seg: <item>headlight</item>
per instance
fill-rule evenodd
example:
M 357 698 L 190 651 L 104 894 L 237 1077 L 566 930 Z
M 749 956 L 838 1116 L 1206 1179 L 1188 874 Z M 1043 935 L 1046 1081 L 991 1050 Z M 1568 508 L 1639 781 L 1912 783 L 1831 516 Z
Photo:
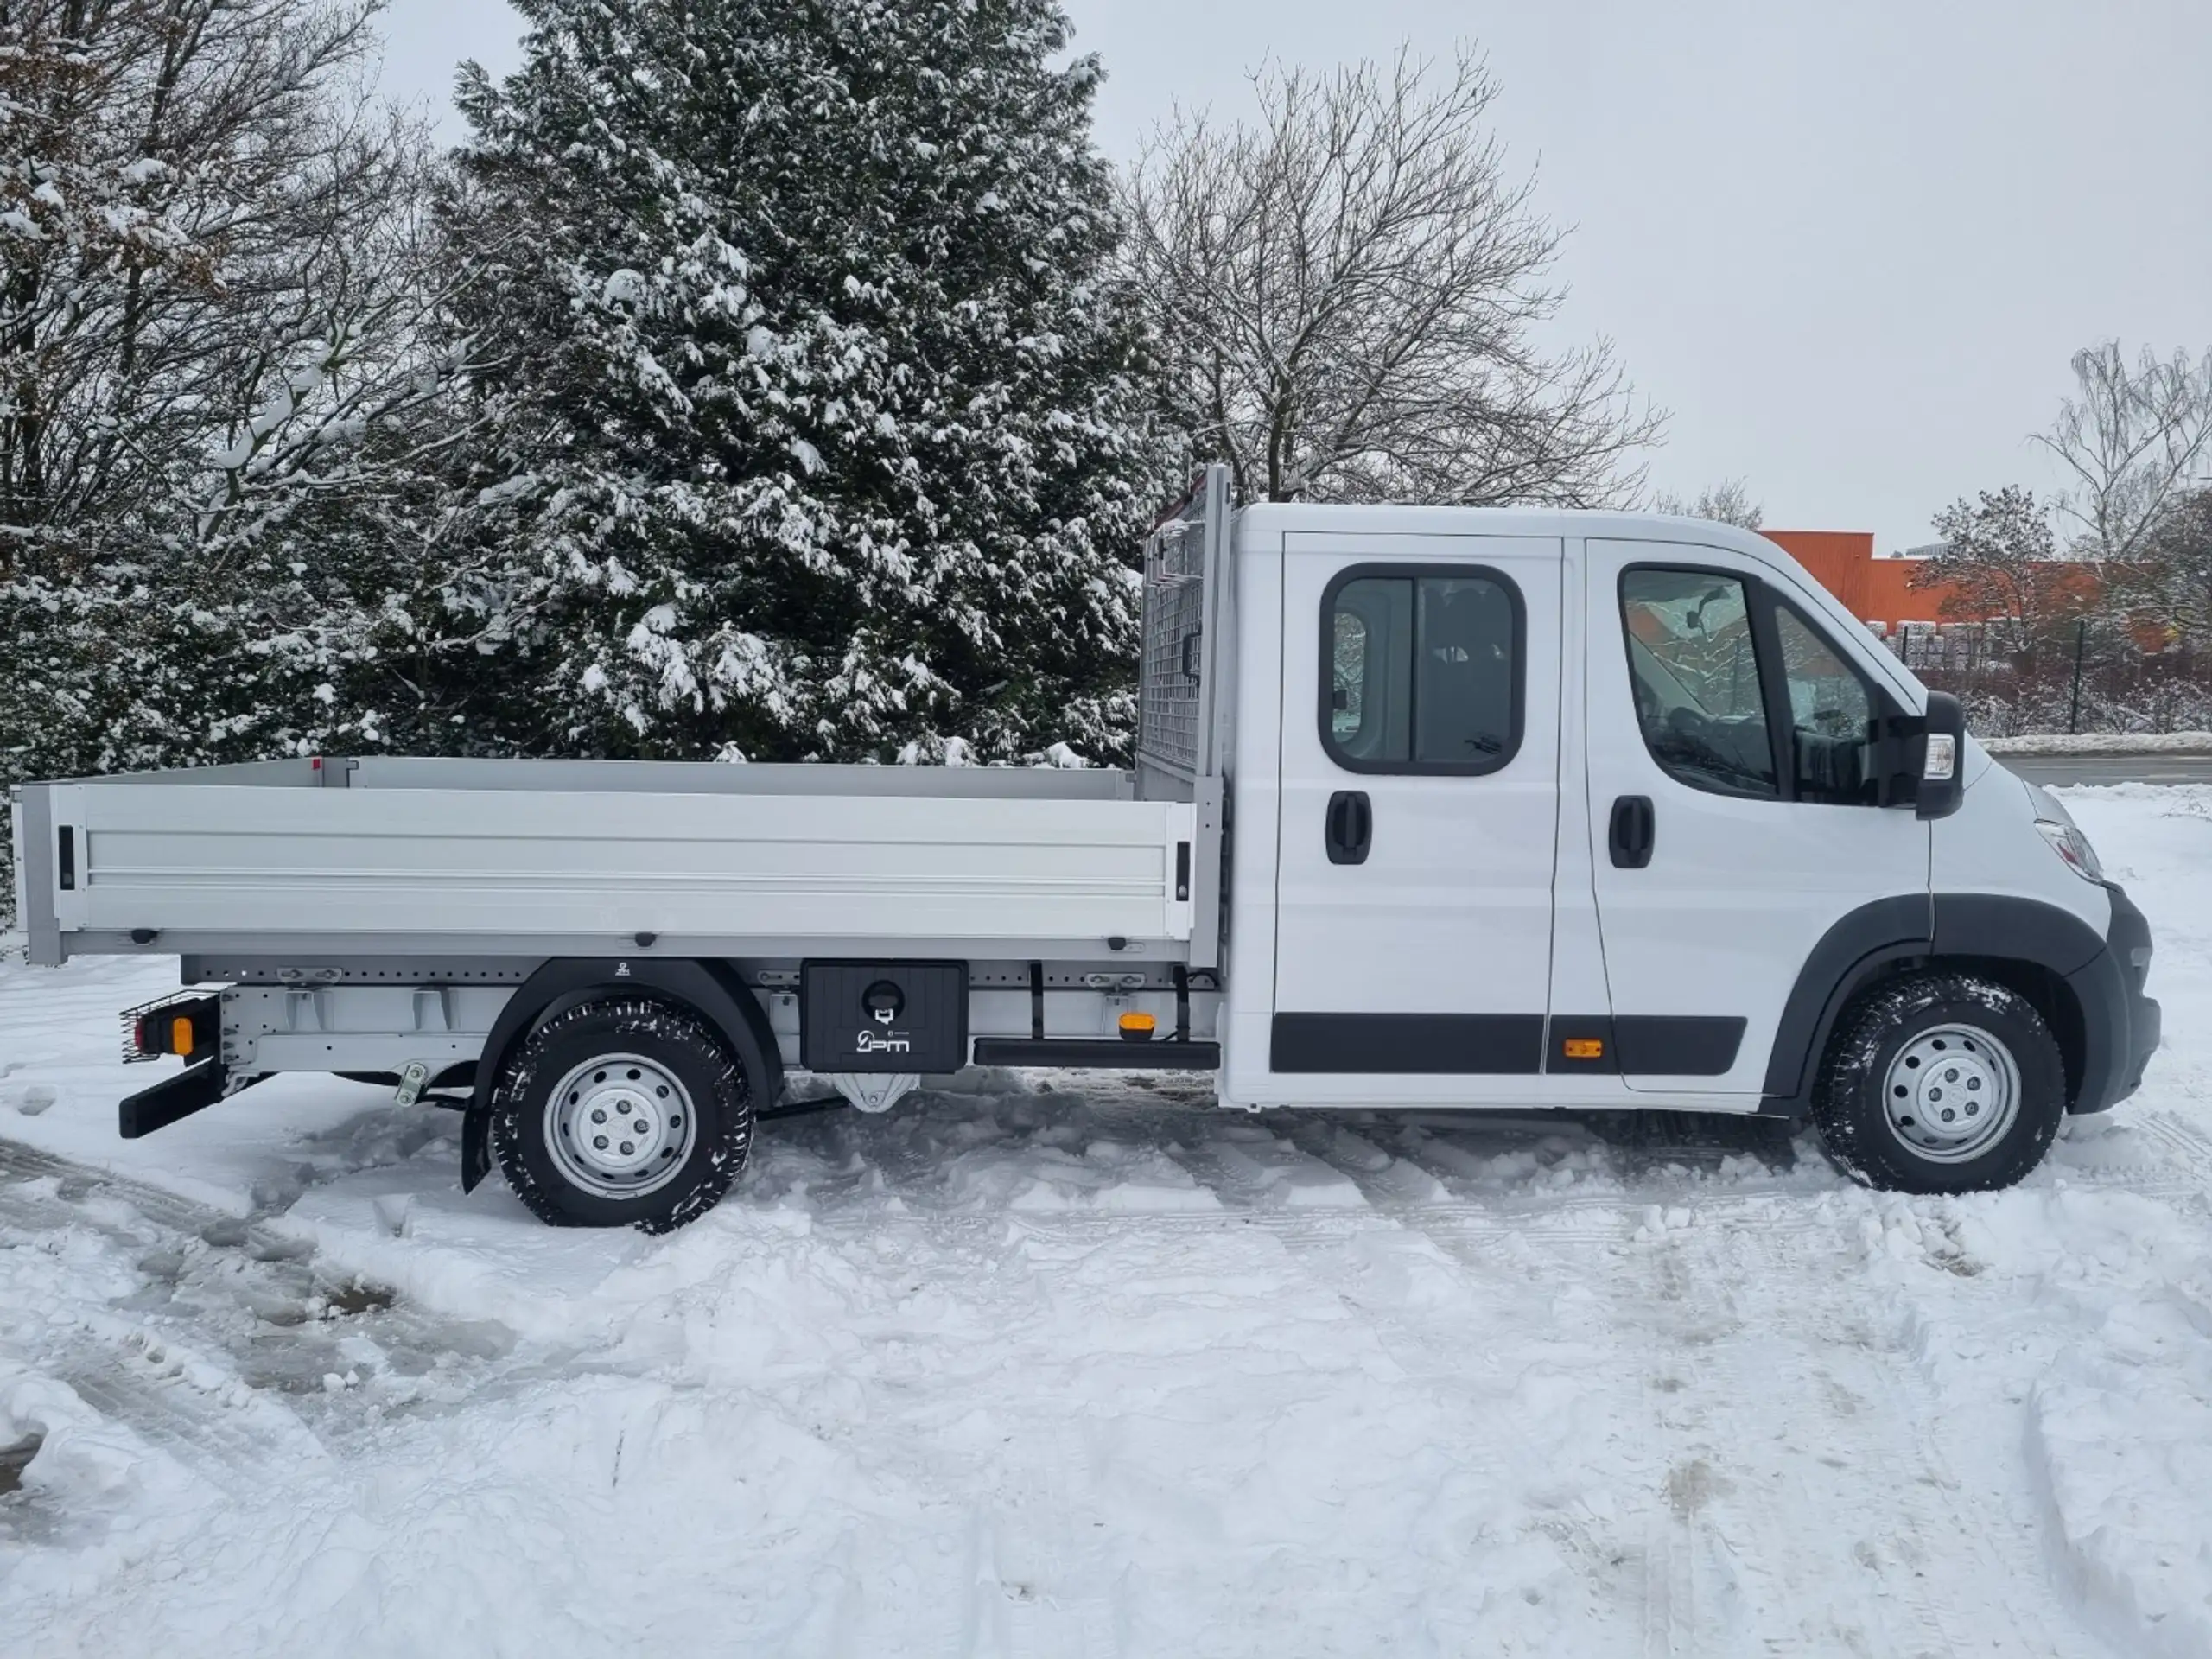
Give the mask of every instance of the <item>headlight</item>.
M 2101 883 L 2104 880 L 2101 862 L 2087 837 L 2071 822 L 2038 817 L 2035 826 L 2069 868 L 2086 880 Z

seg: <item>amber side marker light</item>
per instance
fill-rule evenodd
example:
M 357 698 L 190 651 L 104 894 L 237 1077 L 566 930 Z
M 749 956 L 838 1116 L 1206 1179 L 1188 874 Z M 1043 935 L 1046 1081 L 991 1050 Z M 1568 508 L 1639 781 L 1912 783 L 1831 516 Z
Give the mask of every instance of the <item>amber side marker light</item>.
M 188 1055 L 194 1046 L 193 1022 L 188 1017 L 180 1016 L 172 1020 L 170 1032 L 171 1042 L 170 1052 L 178 1055 Z
M 1569 1038 L 1562 1040 L 1562 1052 L 1565 1058 L 1580 1060 L 1592 1060 L 1602 1058 L 1604 1054 L 1604 1044 L 1601 1039 Z
M 1156 1028 L 1155 1018 L 1149 1014 L 1139 1012 L 1122 1014 L 1118 1022 L 1120 1034 L 1123 1040 L 1138 1042 L 1151 1041 Z

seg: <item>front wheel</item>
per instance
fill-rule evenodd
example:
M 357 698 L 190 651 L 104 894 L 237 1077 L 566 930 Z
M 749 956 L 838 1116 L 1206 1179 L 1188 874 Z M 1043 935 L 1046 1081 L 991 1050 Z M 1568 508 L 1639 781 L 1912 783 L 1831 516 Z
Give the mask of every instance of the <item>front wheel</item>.
M 651 1233 L 669 1232 L 702 1214 L 718 1202 L 747 1160 L 753 1125 L 751 1095 L 741 1063 L 705 1020 L 688 1007 L 632 997 L 588 1001 L 554 1015 L 529 1035 L 500 1078 L 493 1100 L 490 1142 L 506 1179 L 521 1201 L 543 1221 L 565 1227 L 634 1225 Z
M 2027 1000 L 2004 985 L 1967 974 L 1914 975 L 1881 985 L 1853 1006 L 1838 1027 L 1814 1094 L 1813 1114 L 1829 1152 L 1846 1170 L 1871 1186 L 1919 1193 L 1947 1193 L 1999 1188 L 2016 1183 L 2044 1158 L 2067 1108 L 2062 1055 L 2043 1017 Z

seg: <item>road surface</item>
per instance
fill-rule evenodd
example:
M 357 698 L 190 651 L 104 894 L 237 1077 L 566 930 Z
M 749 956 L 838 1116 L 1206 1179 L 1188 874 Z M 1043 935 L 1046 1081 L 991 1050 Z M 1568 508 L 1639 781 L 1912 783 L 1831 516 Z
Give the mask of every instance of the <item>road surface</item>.
M 2212 754 L 2152 753 L 2120 755 L 2000 755 L 1996 758 L 2011 771 L 2029 781 L 2050 786 L 2129 782 L 2160 784 L 2212 784 Z

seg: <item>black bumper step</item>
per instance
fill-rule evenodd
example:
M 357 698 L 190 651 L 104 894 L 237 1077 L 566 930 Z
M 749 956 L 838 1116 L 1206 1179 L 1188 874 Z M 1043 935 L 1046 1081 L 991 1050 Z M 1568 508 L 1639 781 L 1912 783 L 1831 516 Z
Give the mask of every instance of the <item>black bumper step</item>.
M 1064 1067 L 1096 1069 L 1214 1070 L 1220 1066 L 1220 1049 L 1217 1041 L 1155 1040 L 1140 1043 L 1111 1039 L 1033 1039 L 978 1038 L 972 1044 L 975 1065 L 1014 1067 Z

